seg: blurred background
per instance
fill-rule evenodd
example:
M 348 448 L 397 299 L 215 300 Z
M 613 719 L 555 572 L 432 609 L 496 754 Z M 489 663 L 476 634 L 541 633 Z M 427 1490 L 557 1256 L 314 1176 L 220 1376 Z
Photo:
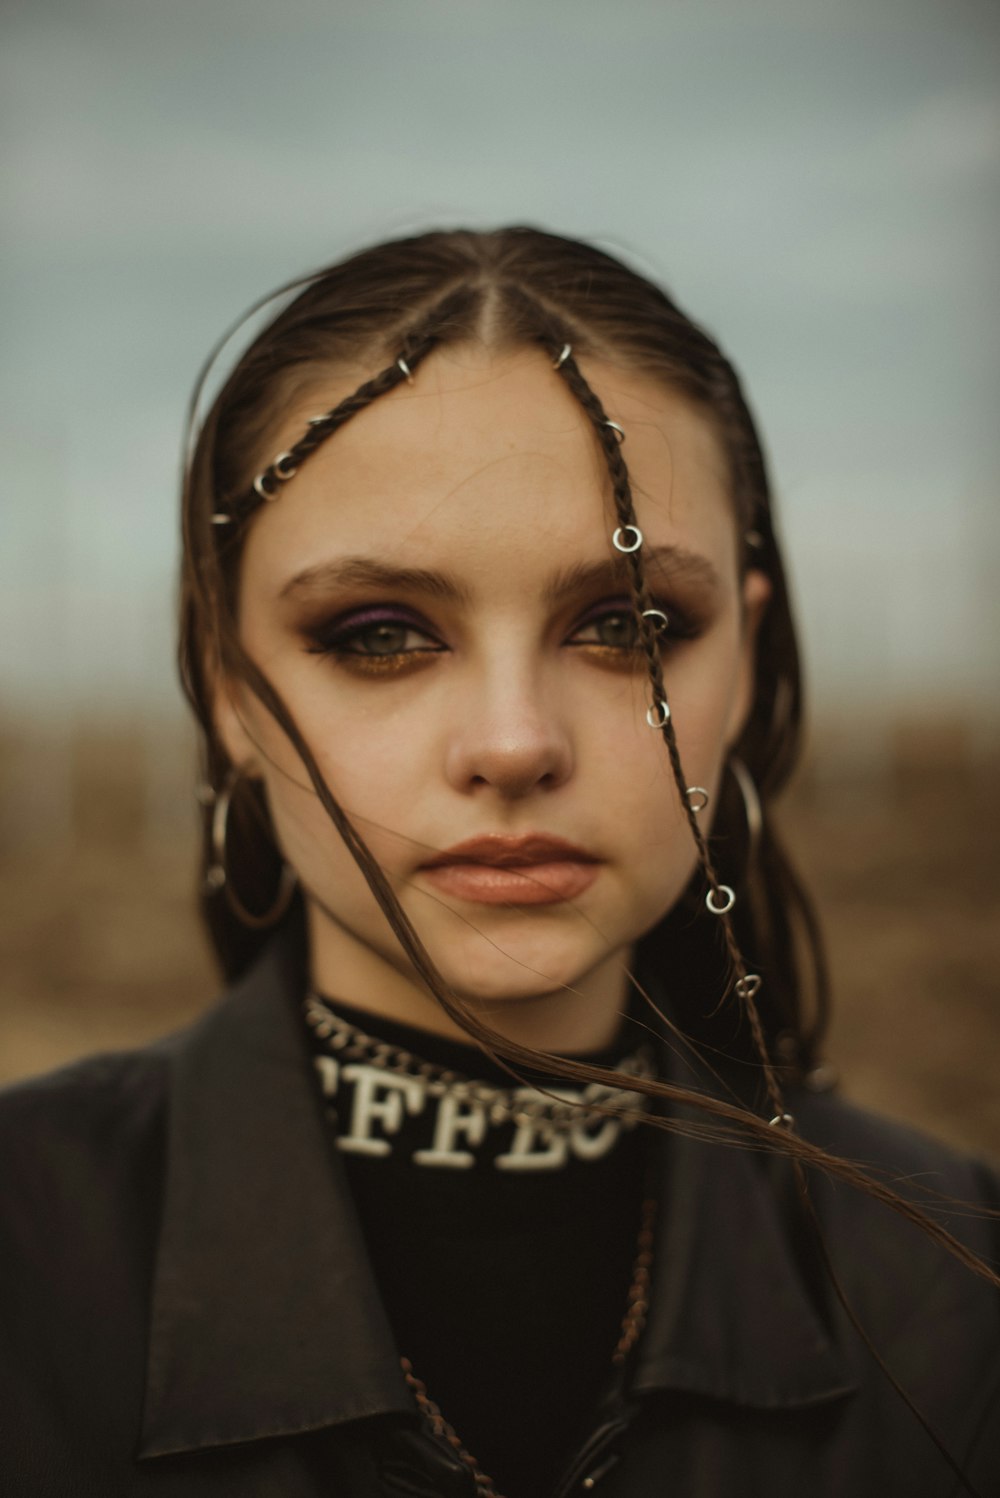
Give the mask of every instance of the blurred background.
M 184 407 L 196 369 L 219 333 L 266 289 L 374 239 L 439 225 L 529 222 L 594 240 L 665 283 L 721 340 L 743 373 L 770 447 L 812 683 L 810 753 L 785 817 L 789 837 L 826 913 L 838 1002 L 830 1049 L 850 1096 L 1000 1156 L 1000 946 L 994 857 L 1000 800 L 1000 256 L 1000 10 L 994 0 L 400 0 L 6 0 L 0 13 L 0 109 L 3 118 L 0 392 L 0 960 L 0 1079 L 12 1079 L 99 1047 L 129 1044 L 168 1028 L 210 1002 L 216 982 L 193 912 L 194 758 L 172 662 L 178 456 Z

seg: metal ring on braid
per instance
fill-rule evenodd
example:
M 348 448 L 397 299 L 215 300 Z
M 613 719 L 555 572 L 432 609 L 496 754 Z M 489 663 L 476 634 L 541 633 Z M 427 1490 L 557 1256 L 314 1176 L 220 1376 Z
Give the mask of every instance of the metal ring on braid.
M 282 484 L 294 476 L 303 462 L 348 421 L 384 394 L 405 383 L 413 383 L 414 372 L 441 339 L 442 331 L 449 318 L 464 310 L 481 295 L 477 288 L 463 288 L 443 298 L 431 308 L 418 325 L 402 336 L 400 352 L 394 361 L 330 410 L 310 419 L 301 437 L 257 474 L 250 489 L 218 509 L 212 518 L 214 524 L 223 525 L 223 516 L 239 523 L 245 522 L 261 505 L 277 498 Z
M 786 1127 L 791 1126 L 768 1047 L 761 1018 L 754 998 L 758 985 L 746 981 L 751 975 L 738 943 L 730 914 L 733 900 L 728 889 L 721 884 L 687 791 L 672 715 L 663 713 L 657 726 L 665 743 L 684 812 L 709 888 L 710 909 L 720 921 L 732 968 L 734 989 L 744 1008 L 762 1066 L 768 1099 L 776 1118 Z M 585 378 L 571 351 L 564 353 L 568 339 L 563 328 L 546 329 L 547 314 L 527 297 L 523 298 L 542 328 L 538 340 L 553 358 L 556 371 L 589 418 L 608 467 L 618 524 L 639 531 L 622 443 L 601 402 Z M 663 675 L 659 633 L 651 613 L 654 604 L 646 585 L 640 547 L 623 553 L 625 561 L 639 637 L 655 702 L 668 701 Z

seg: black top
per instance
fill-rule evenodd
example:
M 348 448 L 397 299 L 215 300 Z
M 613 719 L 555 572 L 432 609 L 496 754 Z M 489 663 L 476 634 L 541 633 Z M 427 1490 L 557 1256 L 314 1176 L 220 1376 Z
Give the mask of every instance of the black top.
M 504 1493 L 516 1498 L 544 1498 L 586 1432 L 611 1368 L 635 1261 L 643 1182 L 644 1132 L 617 1120 L 594 1121 L 587 1129 L 554 1131 L 539 1121 L 489 1123 L 481 1113 L 463 1129 L 442 1113 L 443 1099 L 427 1097 L 375 1066 L 329 1068 L 329 1049 L 316 1040 L 319 1069 L 376 1278 L 398 1345 L 465 1446 Z M 509 1090 L 517 1084 L 474 1045 L 460 1044 L 333 1002 L 337 1014 L 370 1036 L 438 1067 Z M 615 1046 L 576 1058 L 613 1069 L 637 1044 L 627 1028 Z M 571 1093 L 581 1088 L 544 1074 L 530 1072 L 524 1080 Z
M 419 1428 L 343 1169 L 313 1080 L 301 1013 L 303 945 L 290 921 L 223 1001 L 189 1030 L 147 1048 L 91 1059 L 0 1093 L 0 1490 L 31 1498 L 470 1498 L 468 1471 Z M 648 1136 L 660 1203 L 648 1322 L 626 1381 L 594 1421 L 551 1498 L 611 1498 L 803 1498 L 844 1498 L 845 1494 L 939 1498 L 960 1491 L 945 1460 L 889 1385 L 825 1286 L 780 1161 L 681 1132 Z M 811 1196 L 843 1288 L 877 1347 L 985 1498 L 1000 1496 L 1000 1295 L 913 1226 L 867 1196 L 813 1175 Z M 918 1198 L 925 1186 L 972 1206 L 934 1213 L 978 1255 L 1000 1262 L 998 1175 L 921 1135 L 826 1096 L 790 1088 L 787 1100 L 802 1137 L 869 1165 Z M 670 1080 L 685 1080 L 675 1054 L 660 1060 Z

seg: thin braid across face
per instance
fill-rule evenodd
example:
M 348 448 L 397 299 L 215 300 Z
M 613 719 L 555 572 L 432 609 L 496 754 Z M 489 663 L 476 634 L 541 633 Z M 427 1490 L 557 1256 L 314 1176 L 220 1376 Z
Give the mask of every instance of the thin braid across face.
M 636 623 L 653 697 L 646 720 L 660 732 L 667 750 L 675 783 L 709 888 L 706 895 L 706 909 L 720 920 L 732 969 L 734 989 L 745 1010 L 761 1063 L 774 1124 L 788 1126 L 792 1121 L 785 1109 L 781 1089 L 772 1063 L 755 997 L 761 986 L 761 976 L 750 972 L 738 942 L 730 913 L 735 903 L 735 893 L 719 881 L 706 841 L 697 820 L 697 810 L 684 773 L 664 680 L 659 640 L 658 610 L 652 607 L 642 559 L 643 538 L 635 512 L 629 475 L 622 449 L 627 434 L 610 418 L 573 357 L 571 345 L 545 336 L 540 341 L 553 358 L 553 365 L 591 421 L 608 470 L 618 525 L 612 542 L 625 558 Z
M 573 357 L 571 345 L 547 329 L 537 340 L 552 358 L 553 366 L 590 421 L 607 466 L 618 525 L 612 543 L 624 557 L 639 638 L 653 697 L 646 721 L 662 735 L 672 772 L 707 884 L 706 907 L 721 922 L 736 993 L 745 1010 L 760 1060 L 774 1124 L 790 1125 L 755 1000 L 762 979 L 750 971 L 739 947 L 730 914 L 736 894 L 720 882 L 696 815 L 706 802 L 696 808 L 683 769 L 664 679 L 660 643 L 662 613 L 654 605 L 646 583 L 642 556 L 643 536 L 637 522 L 627 465 L 622 450 L 627 434 L 610 418 Z M 464 290 L 447 297 L 403 343 L 403 349 L 395 361 L 330 410 L 312 419 L 302 437 L 258 474 L 250 491 L 241 495 L 212 517 L 218 525 L 244 522 L 261 504 L 273 502 L 306 459 L 357 413 L 404 382 L 412 382 L 421 363 L 442 340 L 442 329 L 449 318 L 468 310 L 477 294 Z M 544 324 L 545 314 L 532 306 Z
M 262 503 L 276 501 L 284 483 L 294 477 L 302 463 L 353 417 L 376 400 L 405 382 L 412 383 L 415 371 L 442 338 L 442 331 L 450 320 L 463 317 L 473 310 L 480 296 L 477 291 L 463 288 L 441 300 L 417 326 L 403 337 L 401 350 L 396 360 L 331 409 L 312 418 L 302 436 L 287 450 L 278 454 L 255 478 L 250 490 L 221 503 L 211 518 L 214 525 L 243 524 Z

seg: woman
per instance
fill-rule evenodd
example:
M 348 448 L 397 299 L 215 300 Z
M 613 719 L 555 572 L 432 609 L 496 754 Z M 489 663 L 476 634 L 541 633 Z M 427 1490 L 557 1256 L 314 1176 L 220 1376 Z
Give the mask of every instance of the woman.
M 817 1060 L 825 997 L 814 922 L 767 815 L 796 758 L 800 706 L 796 649 L 760 447 L 735 374 L 713 343 L 655 288 L 592 247 L 518 230 L 432 234 L 370 250 L 310 280 L 242 357 L 196 435 L 185 490 L 182 671 L 206 744 L 205 913 L 232 992 L 193 1031 L 127 1057 L 104 1057 L 10 1092 L 4 1102 L 9 1239 L 4 1250 L 5 1472 L 20 1493 L 315 1494 L 695 1495 L 1000 1492 L 996 1177 L 938 1146 L 840 1104 Z

